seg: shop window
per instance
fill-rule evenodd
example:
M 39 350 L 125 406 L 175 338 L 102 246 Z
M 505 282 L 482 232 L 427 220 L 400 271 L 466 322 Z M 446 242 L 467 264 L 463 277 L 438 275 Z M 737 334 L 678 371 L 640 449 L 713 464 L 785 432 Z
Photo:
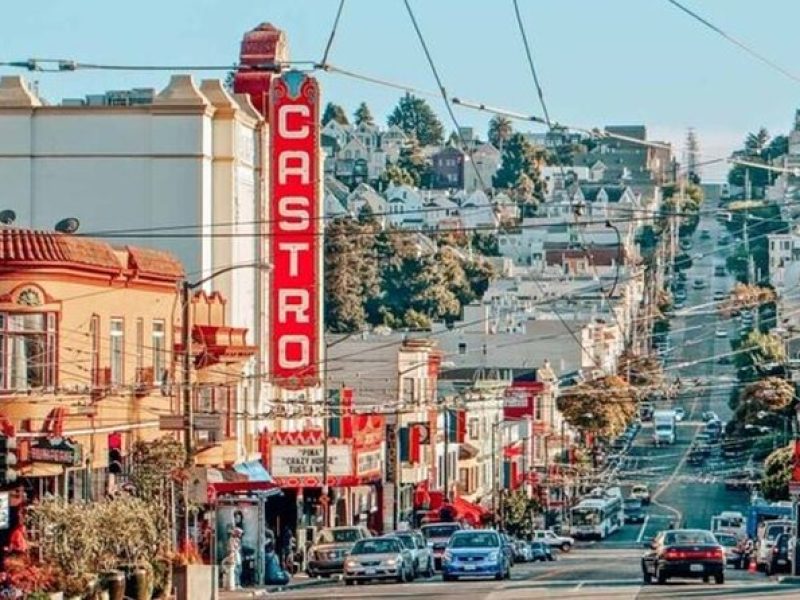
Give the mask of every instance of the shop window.
M 110 372 L 111 384 L 114 386 L 121 386 L 124 382 L 124 320 L 121 318 L 112 318 L 110 321 Z
M 0 388 L 8 390 L 18 390 L 51 388 L 55 386 L 56 360 L 56 319 L 54 313 L 0 313 Z

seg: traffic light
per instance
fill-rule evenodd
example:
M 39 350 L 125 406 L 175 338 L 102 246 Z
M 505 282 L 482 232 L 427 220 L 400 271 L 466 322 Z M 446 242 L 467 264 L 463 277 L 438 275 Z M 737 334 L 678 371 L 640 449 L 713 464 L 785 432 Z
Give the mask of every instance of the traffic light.
M 0 486 L 9 484 L 15 482 L 18 474 L 15 468 L 17 464 L 17 457 L 16 452 L 17 446 L 15 437 L 10 437 L 6 435 L 0 435 Z

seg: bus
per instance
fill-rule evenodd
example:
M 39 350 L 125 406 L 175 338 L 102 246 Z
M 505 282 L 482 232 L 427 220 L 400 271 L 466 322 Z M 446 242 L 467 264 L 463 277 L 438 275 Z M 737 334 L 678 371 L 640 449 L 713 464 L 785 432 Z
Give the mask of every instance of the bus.
M 619 529 L 624 524 L 624 505 L 621 493 L 618 488 L 612 488 L 599 493 L 594 492 L 589 496 L 584 498 L 570 510 L 570 534 L 576 538 L 596 538 L 602 540 Z

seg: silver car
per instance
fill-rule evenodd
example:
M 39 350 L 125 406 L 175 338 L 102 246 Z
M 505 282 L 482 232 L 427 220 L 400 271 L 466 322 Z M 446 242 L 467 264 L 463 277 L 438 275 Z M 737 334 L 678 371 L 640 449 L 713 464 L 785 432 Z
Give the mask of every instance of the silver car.
M 366 581 L 380 579 L 393 579 L 400 583 L 412 581 L 413 577 L 413 558 L 409 550 L 404 548 L 400 540 L 393 537 L 383 537 L 379 538 L 363 539 L 355 544 L 344 562 L 344 569 L 343 578 L 346 585 L 352 585 L 356 581 Z
M 387 535 L 386 537 L 395 537 L 401 540 L 403 544 L 412 554 L 414 562 L 414 569 L 415 577 L 423 576 L 431 578 L 434 574 L 434 560 L 432 551 L 428 546 L 424 537 L 417 531 L 404 530 L 406 531 L 397 531 Z

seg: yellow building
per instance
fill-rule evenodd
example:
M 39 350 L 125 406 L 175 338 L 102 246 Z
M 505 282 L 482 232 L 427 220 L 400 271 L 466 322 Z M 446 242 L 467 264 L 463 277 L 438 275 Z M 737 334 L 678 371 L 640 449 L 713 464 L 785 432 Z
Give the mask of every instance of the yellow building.
M 158 438 L 170 417 L 181 414 L 178 361 L 181 307 L 178 283 L 185 277 L 182 265 L 169 253 L 137 247 L 116 248 L 104 242 L 60 233 L 0 227 L 0 427 L 17 437 L 20 476 L 34 497 L 46 492 L 77 498 L 98 498 L 115 482 L 108 473 L 122 473 L 133 441 Z M 229 327 L 224 322 L 224 301 L 218 294 L 193 296 L 192 354 L 196 371 L 193 389 L 195 408 L 205 429 L 195 434 L 199 463 L 220 465 L 237 462 L 240 364 L 254 353 L 254 348 L 245 344 L 245 330 Z

